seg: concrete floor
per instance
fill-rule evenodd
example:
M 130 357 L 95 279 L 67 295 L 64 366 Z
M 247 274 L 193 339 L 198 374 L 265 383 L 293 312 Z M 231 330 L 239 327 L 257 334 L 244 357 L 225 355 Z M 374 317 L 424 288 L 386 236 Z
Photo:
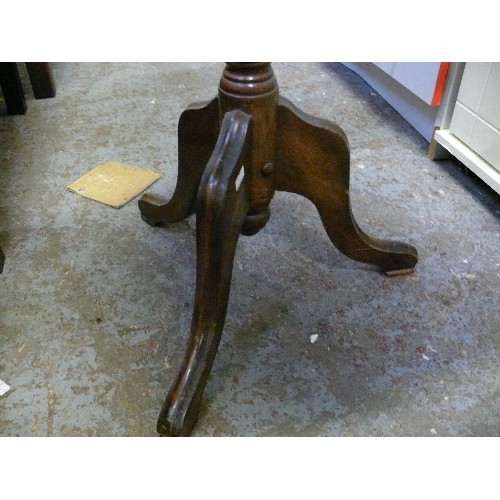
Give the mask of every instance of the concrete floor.
M 428 144 L 396 112 L 361 79 L 340 64 L 275 64 L 281 93 L 309 114 L 337 121 L 349 138 L 352 156 L 351 193 L 354 214 L 362 228 L 372 236 L 407 241 L 419 249 L 420 260 L 414 275 L 389 279 L 372 267 L 349 260 L 332 247 L 312 203 L 297 196 L 280 193 L 273 199 L 271 222 L 256 236 L 239 239 L 227 321 L 194 436 L 498 436 L 500 432 L 499 334 L 500 330 L 500 197 L 452 161 L 433 162 L 426 157 Z M 5 270 L 0 276 L 0 378 L 12 387 L 0 400 L 0 435 L 5 436 L 155 436 L 157 415 L 183 355 L 193 305 L 195 262 L 195 217 L 168 228 L 151 228 L 140 219 L 136 199 L 117 211 L 67 191 L 66 186 L 98 164 L 112 160 L 154 169 L 164 175 L 150 190 L 167 196 L 173 192 L 177 171 L 177 119 L 189 103 L 214 97 L 223 64 L 89 64 L 57 63 L 52 65 L 58 94 L 54 99 L 35 101 L 27 88 L 28 114 L 10 118 L 0 106 L 0 244 L 6 255 Z

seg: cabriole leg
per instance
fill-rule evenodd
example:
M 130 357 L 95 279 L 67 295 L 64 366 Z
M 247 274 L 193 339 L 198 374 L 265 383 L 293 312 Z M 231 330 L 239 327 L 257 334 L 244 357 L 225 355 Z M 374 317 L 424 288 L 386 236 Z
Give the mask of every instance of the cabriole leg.
M 184 436 L 189 435 L 196 421 L 204 388 L 215 358 L 226 316 L 235 250 L 240 232 L 249 208 L 247 181 L 241 179 L 250 140 L 249 125 L 252 117 L 240 111 L 232 111 L 225 114 L 217 144 L 203 175 L 197 197 L 197 266 L 195 302 L 190 334 L 184 360 L 160 413 L 157 429 L 160 434 L 166 436 Z
M 410 245 L 396 241 L 385 241 L 368 236 L 359 227 L 352 214 L 349 195 L 349 149 L 346 136 L 340 128 L 332 122 L 311 117 L 302 112 L 286 99 L 280 98 L 278 109 L 278 121 L 276 189 L 302 195 L 312 201 L 318 210 L 325 229 L 332 243 L 344 254 L 354 260 L 367 263 L 374 264 L 391 276 L 411 273 L 416 265 L 418 258 L 416 249 Z
M 218 99 L 214 98 L 211 102 L 194 104 L 187 108 L 180 116 L 178 127 L 178 174 L 176 188 L 170 201 L 163 196 L 147 193 L 138 201 L 142 219 L 151 225 L 168 224 L 181 221 L 194 213 L 196 209 L 196 196 L 202 175 L 216 143 L 219 132 L 219 120 Z

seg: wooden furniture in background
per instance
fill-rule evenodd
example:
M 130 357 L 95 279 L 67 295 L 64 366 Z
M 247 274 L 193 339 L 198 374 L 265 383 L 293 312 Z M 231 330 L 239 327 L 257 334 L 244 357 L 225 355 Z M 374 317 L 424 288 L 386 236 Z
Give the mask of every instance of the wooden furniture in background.
M 26 103 L 23 89 L 17 66 L 17 63 L 9 62 L 0 63 L 0 86 L 2 91 L 8 115 L 26 114 Z
M 177 436 L 189 435 L 196 421 L 202 396 L 217 350 L 226 315 L 235 249 L 240 234 L 253 235 L 265 226 L 270 216 L 269 205 L 276 190 L 300 194 L 311 200 L 318 210 L 325 229 L 333 244 L 343 253 L 354 260 L 374 264 L 391 276 L 411 273 L 417 262 L 417 251 L 409 244 L 372 238 L 361 230 L 352 216 L 349 197 L 349 148 L 345 134 L 335 123 L 305 115 L 289 101 L 279 96 L 277 80 L 269 63 L 228 63 L 221 78 L 218 97 L 209 102 L 190 106 L 180 117 L 178 129 L 179 164 L 176 189 L 170 202 L 158 195 L 145 194 L 139 202 L 142 218 L 151 225 L 178 222 L 196 212 L 197 222 L 197 265 L 194 313 L 185 357 L 160 413 L 157 429 L 160 435 Z
M 0 84 L 6 105 L 8 114 L 11 115 L 25 114 L 27 110 L 25 96 L 17 65 L 15 62 L 4 62 L 0 64 Z M 35 63 L 25 63 L 28 74 L 34 95 L 36 99 L 40 99 L 54 97 L 56 92 L 50 68 L 49 63 Z

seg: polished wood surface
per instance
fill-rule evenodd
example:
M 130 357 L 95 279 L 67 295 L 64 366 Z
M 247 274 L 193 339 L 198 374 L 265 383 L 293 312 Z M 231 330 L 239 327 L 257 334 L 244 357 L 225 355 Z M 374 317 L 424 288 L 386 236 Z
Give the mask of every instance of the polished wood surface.
M 203 393 L 218 347 L 226 315 L 234 256 L 239 234 L 252 235 L 264 227 L 270 216 L 269 205 L 276 190 L 291 192 L 304 196 L 316 206 L 326 231 L 333 244 L 344 254 L 355 260 L 376 265 L 389 276 L 413 272 L 418 258 L 416 249 L 406 243 L 380 240 L 364 233 L 353 218 L 349 195 L 349 146 L 344 132 L 333 122 L 308 116 L 279 95 L 277 80 L 269 63 L 228 63 L 221 78 L 218 97 L 210 102 L 190 107 L 181 116 L 179 123 L 179 160 L 177 185 L 172 199 L 168 201 L 161 196 L 145 194 L 139 202 L 142 218 L 151 225 L 177 222 L 197 211 L 197 266 L 194 311 L 185 357 L 160 413 L 157 432 L 164 436 L 185 436 L 190 434 L 196 422 Z
M 252 117 L 241 111 L 229 111 L 224 116 L 218 141 L 201 180 L 197 198 L 197 265 L 194 313 L 185 358 L 160 414 L 157 431 L 162 435 L 180 436 L 189 434 L 196 421 L 201 397 L 216 354 L 225 319 L 229 295 L 235 249 L 244 221 L 249 209 L 249 192 L 247 185 L 249 178 L 245 175 L 240 185 L 236 186 L 236 180 L 248 157 L 250 138 L 249 124 Z
M 330 240 L 342 253 L 354 260 L 372 264 L 389 274 L 405 274 L 413 271 L 418 259 L 417 252 L 412 246 L 395 241 L 385 241 L 368 236 L 359 227 L 352 214 L 349 193 L 350 154 L 347 139 L 343 131 L 335 123 L 309 116 L 302 112 L 286 99 L 281 98 L 278 110 L 278 144 L 276 189 L 301 195 L 313 202 L 317 209 Z
M 276 154 L 276 136 L 277 126 L 276 115 L 278 99 L 278 85 L 270 64 L 266 63 L 228 63 L 222 75 L 219 88 L 219 103 L 221 120 L 227 111 L 234 109 L 240 109 L 251 115 L 254 119 L 252 128 L 253 134 L 253 145 L 249 160 L 248 171 L 248 180 L 250 195 L 250 209 L 241 232 L 246 235 L 253 235 L 265 226 L 270 217 L 270 210 L 269 205 L 274 193 L 274 161 Z M 267 169 L 267 176 L 262 173 L 262 168 Z
M 214 98 L 210 103 L 194 103 L 181 114 L 178 125 L 178 176 L 175 192 L 170 200 L 156 194 L 145 194 L 139 201 L 139 207 L 143 220 L 152 225 L 178 222 L 195 213 L 197 193 L 203 173 L 211 156 L 218 138 L 220 128 L 219 119 L 218 99 Z

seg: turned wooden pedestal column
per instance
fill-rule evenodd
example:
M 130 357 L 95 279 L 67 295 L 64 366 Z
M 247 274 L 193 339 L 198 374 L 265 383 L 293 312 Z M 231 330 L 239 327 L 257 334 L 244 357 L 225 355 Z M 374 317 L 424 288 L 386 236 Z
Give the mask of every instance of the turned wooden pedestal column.
M 417 250 L 408 244 L 376 239 L 365 234 L 358 226 L 351 213 L 349 197 L 349 148 L 345 134 L 335 123 L 306 115 L 285 99 L 279 96 L 276 79 L 269 63 L 228 63 L 221 78 L 218 97 L 209 102 L 191 106 L 181 114 L 178 129 L 178 180 L 172 199 L 168 201 L 157 195 L 145 194 L 139 202 L 142 218 L 151 225 L 177 222 L 197 212 L 197 266 L 194 311 L 185 357 L 160 413 L 157 430 L 161 435 L 178 436 L 189 435 L 196 421 L 203 392 L 216 354 L 226 315 L 235 249 L 240 234 L 253 235 L 265 226 L 270 216 L 269 205 L 276 190 L 300 194 L 312 201 L 317 208 L 326 231 L 333 244 L 343 253 L 354 260 L 374 264 L 389 275 L 411 274 L 417 262 Z

